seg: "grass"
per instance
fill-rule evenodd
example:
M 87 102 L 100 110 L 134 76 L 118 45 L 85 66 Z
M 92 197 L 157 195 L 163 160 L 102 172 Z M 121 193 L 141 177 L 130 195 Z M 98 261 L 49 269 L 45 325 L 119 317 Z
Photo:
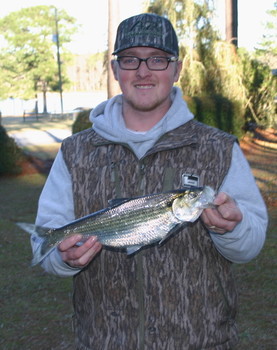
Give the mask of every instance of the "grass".
M 9 177 L 0 177 L 0 233 L 1 237 L 0 250 L 0 264 L 2 271 L 0 275 L 0 350 L 73 350 L 73 335 L 71 326 L 72 308 L 72 278 L 61 278 L 46 274 L 40 267 L 30 267 L 32 257 L 28 234 L 19 229 L 14 223 L 21 221 L 33 223 L 35 219 L 38 198 L 46 178 L 43 174 L 34 174 L 25 176 Z M 241 343 L 235 350 L 270 350 L 277 349 L 276 334 L 276 269 L 277 263 L 276 253 L 277 217 L 276 206 L 269 206 L 270 222 L 266 243 L 263 250 L 259 256 L 247 264 L 239 265 L 234 265 L 234 273 L 236 277 L 238 287 L 240 306 L 238 317 L 238 324 Z M 276 152 L 260 148 L 253 154 L 254 147 L 250 146 L 246 153 L 263 194 L 270 204 L 276 203 L 276 171 Z M 42 151 L 47 154 L 50 148 L 42 147 Z
M 71 279 L 64 279 L 48 275 L 39 267 L 31 267 L 30 263 L 32 258 L 28 234 L 26 234 L 14 224 L 19 221 L 34 222 L 38 198 L 45 180 L 44 176 L 36 174 L 25 176 L 5 178 L 0 178 L 0 191 L 2 199 L 0 203 L 0 218 L 1 248 L 0 263 L 2 271 L 0 275 L 0 349 L 5 350 L 29 350 L 72 349 L 73 337 L 71 329 L 71 318 L 72 314 L 71 305 Z
M 277 306 L 276 291 L 277 282 L 276 275 L 277 260 L 276 253 L 277 215 L 276 208 L 271 208 L 269 212 L 270 218 L 270 223 L 264 248 L 257 258 L 246 264 L 233 266 L 237 282 L 239 294 L 239 310 L 238 321 L 240 337 L 240 344 L 237 349 L 240 350 L 244 349 L 259 350 L 270 350 L 277 349 L 277 345 L 276 328 L 277 324 L 276 313 Z

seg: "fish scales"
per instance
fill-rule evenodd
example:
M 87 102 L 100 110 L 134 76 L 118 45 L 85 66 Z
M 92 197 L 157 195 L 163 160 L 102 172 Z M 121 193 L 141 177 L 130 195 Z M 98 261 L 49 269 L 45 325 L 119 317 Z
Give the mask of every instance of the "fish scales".
M 172 213 L 171 208 L 167 205 L 172 200 L 167 196 L 163 196 L 166 198 L 162 198 L 157 202 L 154 197 L 146 198 L 139 198 L 132 201 L 132 206 L 128 202 L 104 212 L 97 216 L 88 217 L 80 227 L 77 222 L 74 228 L 64 230 L 67 236 L 72 235 L 75 231 L 84 235 L 96 235 L 102 244 L 118 246 L 144 243 L 148 244 L 157 239 L 157 232 L 160 233 L 159 237 L 167 232 L 169 228 L 179 221 Z M 147 230 L 144 226 L 147 221 Z M 64 231 L 61 229 L 61 235 Z M 171 197 L 175 198 L 176 194 Z

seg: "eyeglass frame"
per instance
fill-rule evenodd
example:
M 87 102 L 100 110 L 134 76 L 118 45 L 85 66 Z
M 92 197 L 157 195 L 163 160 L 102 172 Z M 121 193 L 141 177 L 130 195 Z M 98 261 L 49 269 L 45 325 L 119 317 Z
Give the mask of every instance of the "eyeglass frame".
M 174 56 L 169 57 L 163 56 L 152 56 L 145 58 L 140 58 L 136 56 L 130 55 L 121 55 L 123 56 L 117 55 L 115 61 L 117 61 L 119 65 L 120 69 L 125 70 L 138 70 L 142 62 L 145 62 L 147 67 L 150 71 L 163 71 L 167 69 L 169 65 L 169 63 L 176 62 L 178 61 L 178 57 Z M 153 69 L 149 68 L 148 63 L 147 61 L 152 58 L 162 58 L 167 60 L 167 64 L 165 68 L 161 69 Z M 129 57 L 138 59 L 138 64 L 137 68 L 122 68 L 120 63 L 120 59 L 125 57 Z

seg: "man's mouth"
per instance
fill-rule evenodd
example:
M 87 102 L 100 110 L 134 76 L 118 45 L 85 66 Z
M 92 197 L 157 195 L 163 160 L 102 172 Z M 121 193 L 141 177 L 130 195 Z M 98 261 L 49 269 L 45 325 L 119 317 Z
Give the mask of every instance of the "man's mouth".
M 140 85 L 142 84 L 137 84 L 134 86 L 138 89 L 150 89 L 154 87 L 154 85 L 152 84 L 146 84 Z

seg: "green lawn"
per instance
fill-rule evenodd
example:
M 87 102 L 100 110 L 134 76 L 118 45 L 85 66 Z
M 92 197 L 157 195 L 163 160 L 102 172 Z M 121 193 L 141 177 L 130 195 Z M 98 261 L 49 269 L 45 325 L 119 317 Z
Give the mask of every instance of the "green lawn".
M 1 245 L 0 264 L 1 268 L 0 281 L 0 349 L 5 350 L 29 350 L 72 349 L 73 337 L 71 329 L 71 319 L 72 315 L 71 302 L 71 288 L 72 280 L 60 278 L 48 275 L 39 267 L 31 267 L 30 263 L 32 258 L 28 234 L 26 234 L 14 224 L 19 221 L 34 222 L 38 198 L 46 177 L 39 175 L 30 175 L 20 177 L 0 178 L 0 191 L 1 195 L 0 208 L 0 225 Z
M 241 342 L 236 350 L 273 350 L 277 349 L 277 338 L 276 334 L 277 318 L 277 297 L 276 293 L 277 281 L 276 275 L 277 267 L 276 245 L 277 227 L 277 213 L 276 208 L 270 208 L 270 223 L 264 248 L 257 258 L 246 264 L 238 265 L 234 265 L 234 271 L 237 281 L 239 293 L 239 311 L 238 320 Z

